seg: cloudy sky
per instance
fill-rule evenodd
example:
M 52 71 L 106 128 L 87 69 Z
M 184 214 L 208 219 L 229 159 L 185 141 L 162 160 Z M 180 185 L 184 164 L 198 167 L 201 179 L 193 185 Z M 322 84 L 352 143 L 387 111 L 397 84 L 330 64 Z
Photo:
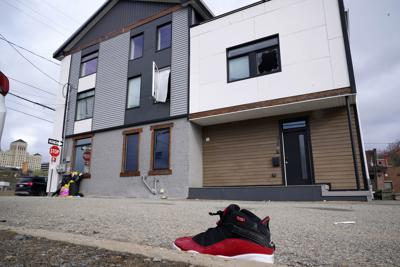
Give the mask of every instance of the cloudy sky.
M 400 23 L 400 0 L 345 0 L 346 7 L 350 10 L 350 36 L 352 52 L 358 90 L 358 98 L 365 143 L 368 148 L 376 147 L 383 148 L 385 144 L 400 139 L 400 32 L 397 27 Z M 105 0 L 0 0 L 0 34 L 9 40 L 47 58 L 51 59 L 54 52 Z M 23 112 L 52 121 L 52 111 L 27 103 L 8 94 L 6 104 L 9 109 L 1 143 L 1 149 L 8 149 L 10 142 L 20 138 L 26 140 L 29 145 L 28 150 L 32 153 L 41 153 L 44 157 L 44 161 L 48 160 L 48 148 L 47 139 L 52 135 L 52 123 L 19 113 Z M 12 92 L 38 102 L 54 107 L 63 103 L 57 103 L 54 95 L 58 89 L 57 84 L 34 68 L 4 41 L 0 39 L 0 70 L 13 79 L 10 83 Z M 256 1 L 252 0 L 204 0 L 217 15 Z M 56 64 L 34 56 L 23 50 L 19 50 L 32 62 L 52 77 L 58 80 L 59 68 Z M 19 82 L 31 84 L 41 90 L 35 89 Z

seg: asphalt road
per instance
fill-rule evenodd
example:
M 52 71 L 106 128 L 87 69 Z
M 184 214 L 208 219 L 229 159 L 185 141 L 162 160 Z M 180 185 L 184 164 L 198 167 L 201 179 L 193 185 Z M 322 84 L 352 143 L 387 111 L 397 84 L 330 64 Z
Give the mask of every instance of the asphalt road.
M 359 202 L 325 202 L 311 203 L 277 202 L 239 202 L 240 207 L 249 209 L 261 217 L 270 215 L 272 237 L 277 247 L 275 263 L 294 266 L 319 266 L 323 265 L 354 266 L 400 266 L 400 201 L 363 203 Z M 193 235 L 210 227 L 214 227 L 218 218 L 209 216 L 207 212 L 222 209 L 230 203 L 226 201 L 151 200 L 135 199 L 85 198 L 64 199 L 60 198 L 18 197 L 0 197 L 0 225 L 7 226 L 38 229 L 81 234 L 103 239 L 126 241 L 138 244 L 170 248 L 174 239 L 181 236 Z M 354 220 L 355 224 L 336 224 L 334 223 Z

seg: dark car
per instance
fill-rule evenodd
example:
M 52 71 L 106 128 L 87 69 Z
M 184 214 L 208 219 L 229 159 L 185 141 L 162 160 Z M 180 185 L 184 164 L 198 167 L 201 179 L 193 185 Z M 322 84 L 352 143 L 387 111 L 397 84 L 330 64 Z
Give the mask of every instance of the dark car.
M 15 194 L 16 195 L 30 195 L 45 196 L 46 194 L 46 188 L 47 184 L 46 179 L 45 177 L 22 177 L 24 178 L 20 178 L 16 185 Z

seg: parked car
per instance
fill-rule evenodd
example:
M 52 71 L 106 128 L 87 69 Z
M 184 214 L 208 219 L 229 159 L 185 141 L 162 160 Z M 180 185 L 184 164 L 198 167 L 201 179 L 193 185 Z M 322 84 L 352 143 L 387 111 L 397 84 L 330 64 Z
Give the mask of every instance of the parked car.
M 46 179 L 45 177 L 24 177 L 20 178 L 16 185 L 15 194 L 16 195 L 30 195 L 45 196 L 46 194 L 46 188 L 47 184 Z

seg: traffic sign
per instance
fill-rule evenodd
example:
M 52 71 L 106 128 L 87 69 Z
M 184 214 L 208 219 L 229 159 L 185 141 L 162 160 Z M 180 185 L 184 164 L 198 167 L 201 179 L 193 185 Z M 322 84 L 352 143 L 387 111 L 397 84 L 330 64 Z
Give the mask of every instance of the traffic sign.
M 63 146 L 63 141 L 60 141 L 55 139 L 49 138 L 48 140 L 48 144 L 58 146 Z
M 58 146 L 51 146 L 49 152 L 51 156 L 56 158 L 57 157 L 60 155 L 60 150 Z

